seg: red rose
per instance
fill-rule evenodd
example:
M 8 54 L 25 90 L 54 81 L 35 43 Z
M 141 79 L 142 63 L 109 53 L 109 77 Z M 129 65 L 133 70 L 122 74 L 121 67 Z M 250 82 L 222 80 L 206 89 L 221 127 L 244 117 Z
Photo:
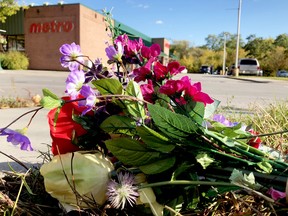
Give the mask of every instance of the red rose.
M 248 142 L 249 145 L 253 147 L 258 149 L 262 141 L 259 137 L 253 137 L 255 138 L 251 138 Z M 249 131 L 251 134 L 252 135 L 259 135 L 259 133 L 254 131 L 255 130 L 250 129 Z
M 51 110 L 48 114 L 48 121 L 50 129 L 50 133 L 52 140 L 52 148 L 51 150 L 54 155 L 63 154 L 70 152 L 73 152 L 79 150 L 79 147 L 73 144 L 73 140 L 78 137 L 86 133 L 86 132 L 81 125 L 77 123 L 72 119 L 72 115 L 80 115 L 85 108 L 86 107 L 79 107 L 77 102 L 70 102 L 64 104 L 61 108 L 56 123 L 54 123 L 55 114 L 57 110 L 57 108 Z M 62 100 L 69 100 L 69 97 L 63 97 Z

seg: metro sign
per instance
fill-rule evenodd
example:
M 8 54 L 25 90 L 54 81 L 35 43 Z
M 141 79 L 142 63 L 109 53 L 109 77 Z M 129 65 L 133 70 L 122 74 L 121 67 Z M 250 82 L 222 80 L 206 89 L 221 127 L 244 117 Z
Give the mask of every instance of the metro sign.
M 74 23 L 71 21 L 58 21 L 54 20 L 50 22 L 37 23 L 33 23 L 30 25 L 29 32 L 32 33 L 48 33 L 67 32 L 71 32 L 74 28 Z

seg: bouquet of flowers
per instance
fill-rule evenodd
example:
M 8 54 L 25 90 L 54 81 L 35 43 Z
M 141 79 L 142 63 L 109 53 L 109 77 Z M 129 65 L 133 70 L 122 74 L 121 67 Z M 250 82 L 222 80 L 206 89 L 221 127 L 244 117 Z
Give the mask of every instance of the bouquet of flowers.
M 185 68 L 174 60 L 163 66 L 159 58 L 161 50 L 159 45 L 154 44 L 150 47 L 145 46 L 141 39 L 132 39 L 112 26 L 107 12 L 106 19 L 111 36 L 111 42 L 107 42 L 106 53 L 109 59 L 107 66 L 98 59 L 93 61 L 83 54 L 79 45 L 74 43 L 61 45 L 60 50 L 62 56 L 60 60 L 63 67 L 70 69 L 66 82 L 66 91 L 67 96 L 60 98 L 47 89 L 43 89 L 42 107 L 50 109 L 48 118 L 52 140 L 52 159 L 41 166 L 40 172 L 43 177 L 46 192 L 57 199 L 66 212 L 73 211 L 87 211 L 94 215 L 178 215 L 193 214 L 207 215 L 216 206 L 210 202 L 222 194 L 232 193 L 234 200 L 237 193 L 253 194 L 268 205 L 277 203 L 281 206 L 285 204 L 287 172 L 288 165 L 282 155 L 275 155 L 260 149 L 261 143 L 260 135 L 240 123 L 229 122 L 224 116 L 214 114 L 220 102 L 203 92 L 200 83 L 192 83 L 189 77 L 180 74 Z M 16 135 L 4 128 L 2 135 Z M 23 148 L 31 147 L 30 143 L 24 142 Z M 87 60 L 92 62 L 87 65 Z

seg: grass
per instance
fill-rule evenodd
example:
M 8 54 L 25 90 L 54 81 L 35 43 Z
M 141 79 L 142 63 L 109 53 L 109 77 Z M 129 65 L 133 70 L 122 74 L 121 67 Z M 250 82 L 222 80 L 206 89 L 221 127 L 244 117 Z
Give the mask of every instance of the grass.
M 0 100 L 0 109 L 12 108 L 16 108 L 31 107 L 39 106 L 40 101 L 41 97 L 40 95 L 35 95 L 30 98 L 25 98 L 15 97 L 17 98 L 9 97 L 1 97 Z
M 246 125 L 253 128 L 256 131 L 261 134 L 271 134 L 266 136 L 261 137 L 262 142 L 266 145 L 279 151 L 283 154 L 288 154 L 288 114 L 287 116 L 288 110 L 288 105 L 287 101 L 275 101 L 275 102 L 265 106 L 265 107 L 258 104 L 254 104 L 242 113 L 239 111 L 235 111 L 227 109 L 221 109 L 217 112 L 222 114 L 232 122 L 241 122 Z M 274 134 L 275 132 L 279 132 L 278 134 Z M 283 131 L 286 133 L 279 133 Z

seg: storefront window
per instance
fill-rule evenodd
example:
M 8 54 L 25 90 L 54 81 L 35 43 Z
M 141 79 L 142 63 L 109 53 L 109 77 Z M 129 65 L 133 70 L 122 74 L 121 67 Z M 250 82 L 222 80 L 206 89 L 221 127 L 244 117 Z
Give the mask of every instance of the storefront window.
M 24 35 L 8 35 L 7 38 L 7 43 L 5 47 L 4 45 L 4 49 L 7 51 L 19 51 L 24 52 L 25 50 L 25 44 Z

